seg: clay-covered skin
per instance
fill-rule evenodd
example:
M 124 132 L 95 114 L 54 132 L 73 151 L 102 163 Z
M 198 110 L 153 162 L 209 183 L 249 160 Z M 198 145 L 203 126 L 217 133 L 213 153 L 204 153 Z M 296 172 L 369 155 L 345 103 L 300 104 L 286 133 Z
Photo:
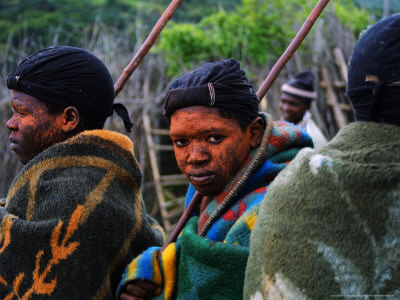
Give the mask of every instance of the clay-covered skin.
M 279 105 L 282 115 L 283 120 L 296 124 L 297 123 L 303 118 L 303 116 L 307 109 L 309 109 L 309 104 L 305 104 L 304 102 L 284 93 L 281 95 L 281 99 Z
M 245 162 L 249 155 L 250 150 L 260 144 L 263 132 L 263 121 L 260 117 L 256 118 L 244 131 L 236 120 L 224 118 L 217 113 L 217 109 L 203 106 L 192 106 L 175 111 L 171 118 L 170 133 L 174 146 L 175 156 L 179 167 L 183 173 L 187 178 L 201 194 L 208 196 L 215 196 L 222 192 L 227 183 L 232 179 Z
M 25 164 L 45 149 L 54 144 L 65 139 L 65 134 L 62 129 L 63 122 L 62 114 L 54 115 L 48 113 L 48 109 L 43 102 L 34 97 L 18 91 L 13 91 L 12 94 L 11 104 L 14 112 L 12 118 L 7 121 L 7 127 L 11 130 L 10 139 L 11 144 L 10 147 L 16 154 L 20 161 Z

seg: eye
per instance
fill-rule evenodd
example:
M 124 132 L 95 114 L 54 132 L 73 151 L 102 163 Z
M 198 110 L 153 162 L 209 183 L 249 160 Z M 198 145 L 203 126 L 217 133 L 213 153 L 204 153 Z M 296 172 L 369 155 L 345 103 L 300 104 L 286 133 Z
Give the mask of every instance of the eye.
M 224 136 L 220 135 L 212 135 L 208 137 L 207 141 L 211 143 L 216 144 L 222 142 L 225 138 Z
M 173 141 L 176 146 L 179 147 L 183 147 L 188 145 L 189 144 L 188 140 L 184 139 L 177 139 L 179 140 L 175 140 Z
M 27 113 L 24 108 L 18 107 L 13 107 L 13 111 L 14 115 L 17 115 L 22 117 L 27 115 Z

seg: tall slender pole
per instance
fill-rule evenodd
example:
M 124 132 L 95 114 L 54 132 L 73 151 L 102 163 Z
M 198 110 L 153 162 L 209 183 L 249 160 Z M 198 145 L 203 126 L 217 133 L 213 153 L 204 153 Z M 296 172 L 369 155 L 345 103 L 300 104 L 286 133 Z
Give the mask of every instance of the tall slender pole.
M 330 0 L 319 0 L 318 2 L 294 38 L 288 47 L 273 67 L 265 80 L 257 92 L 257 96 L 260 102 L 262 100 L 273 83 L 283 68 L 294 53 L 300 45 L 327 4 Z
M 201 201 L 203 197 L 201 194 L 196 191 L 196 192 L 192 198 L 191 201 L 185 209 L 182 214 L 175 226 L 173 230 L 165 242 L 160 250 L 159 255 L 162 253 L 169 244 L 175 242 L 180 233 L 185 225 L 192 215 L 194 211 L 198 205 Z
M 141 47 L 128 65 L 124 70 L 122 74 L 114 86 L 114 97 L 117 97 L 120 92 L 123 88 L 125 84 L 141 62 L 152 46 L 158 37 L 160 33 L 171 18 L 175 12 L 180 6 L 184 0 L 173 0 L 167 8 L 159 19 L 144 43 Z
M 385 17 L 389 16 L 389 10 L 390 12 L 389 6 L 390 8 L 389 0 L 384 0 L 383 5 L 383 16 Z

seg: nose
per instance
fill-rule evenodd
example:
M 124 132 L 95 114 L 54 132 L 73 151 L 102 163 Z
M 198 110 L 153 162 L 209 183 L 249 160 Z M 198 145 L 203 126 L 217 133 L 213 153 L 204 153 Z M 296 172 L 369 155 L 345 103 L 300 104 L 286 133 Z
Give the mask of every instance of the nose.
M 287 103 L 286 103 L 282 101 L 280 101 L 279 103 L 280 109 L 283 111 L 285 111 L 289 108 L 288 107 Z
M 187 159 L 187 162 L 191 164 L 197 164 L 195 165 L 201 164 L 208 161 L 210 157 L 209 151 L 208 151 L 206 147 L 200 145 L 196 145 L 190 148 Z
M 14 116 L 12 117 L 7 121 L 6 125 L 9 130 L 16 130 L 17 128 L 17 123 L 14 118 Z

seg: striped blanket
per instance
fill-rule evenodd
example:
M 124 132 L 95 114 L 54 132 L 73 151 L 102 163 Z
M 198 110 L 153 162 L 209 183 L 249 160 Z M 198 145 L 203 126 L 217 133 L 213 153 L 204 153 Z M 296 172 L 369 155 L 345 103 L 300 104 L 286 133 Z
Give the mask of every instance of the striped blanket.
M 0 299 L 114 299 L 115 291 L 125 267 L 131 259 L 150 246 L 162 243 L 162 231 L 154 221 L 146 215 L 140 192 L 141 172 L 133 153 L 133 144 L 127 137 L 114 132 L 102 130 L 84 132 L 62 143 L 57 144 L 44 151 L 28 163 L 14 180 L 8 194 L 5 207 L 0 207 Z

